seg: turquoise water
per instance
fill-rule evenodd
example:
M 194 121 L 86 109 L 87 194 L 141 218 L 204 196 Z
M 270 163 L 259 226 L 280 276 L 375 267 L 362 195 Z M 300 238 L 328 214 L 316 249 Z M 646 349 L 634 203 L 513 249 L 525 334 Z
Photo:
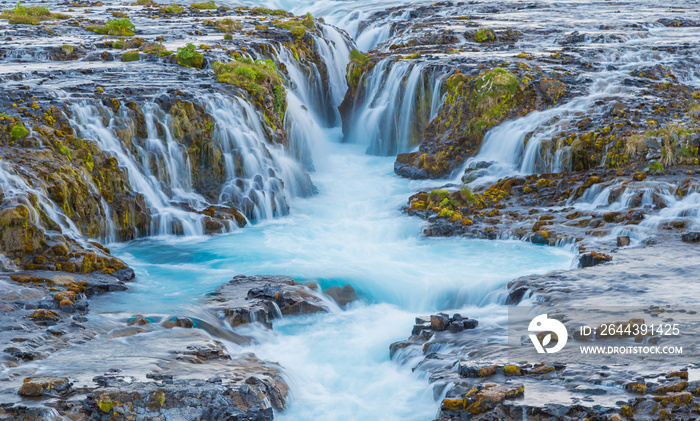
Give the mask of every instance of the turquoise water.
M 573 255 L 565 249 L 538 246 L 518 241 L 498 241 L 421 237 L 423 220 L 403 215 L 399 209 L 416 190 L 437 186 L 439 182 L 414 182 L 395 177 L 392 158 L 365 156 L 363 147 L 327 141 L 317 146 L 316 171 L 311 176 L 320 193 L 310 198 L 293 200 L 291 215 L 222 236 L 181 238 L 165 237 L 112 245 L 112 251 L 136 269 L 138 278 L 128 292 L 96 298 L 91 309 L 99 313 L 155 314 L 195 314 L 204 295 L 239 274 L 280 274 L 319 281 L 322 286 L 351 284 L 363 297 L 344 311 L 278 320 L 273 331 L 252 327 L 241 328 L 239 333 L 254 336 L 255 344 L 244 347 L 230 344 L 231 352 L 252 351 L 261 358 L 281 363 L 292 391 L 288 409 L 277 417 L 284 420 L 429 420 L 435 415 L 438 405 L 425 378 L 411 372 L 410 362 L 403 366 L 388 359 L 390 343 L 409 337 L 414 317 L 439 310 L 456 309 L 487 322 L 503 308 L 497 303 L 505 284 L 517 276 L 570 267 Z

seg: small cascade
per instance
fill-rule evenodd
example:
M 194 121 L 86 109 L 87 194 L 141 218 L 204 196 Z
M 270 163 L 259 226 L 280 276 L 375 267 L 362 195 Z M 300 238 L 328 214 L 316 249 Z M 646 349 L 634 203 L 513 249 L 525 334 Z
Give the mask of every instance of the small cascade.
M 3 209 L 20 205 L 24 205 L 29 210 L 28 220 L 30 223 L 50 229 L 54 227 L 48 224 L 54 224 L 58 226 L 63 233 L 72 235 L 77 239 L 80 235 L 80 231 L 74 222 L 63 213 L 48 197 L 45 191 L 39 188 L 32 187 L 8 163 L 0 159 L 0 184 L 2 187 L 2 199 L 0 205 Z
M 321 25 L 321 29 L 323 33 L 323 37 L 314 36 L 314 43 L 320 56 L 323 60 L 326 66 L 328 77 L 328 84 L 331 92 L 330 103 L 326 105 L 331 107 L 335 114 L 334 125 L 337 125 L 340 121 L 340 116 L 338 109 L 343 100 L 347 90 L 346 73 L 351 47 L 347 38 L 339 30 L 332 26 L 326 25 Z
M 290 82 L 287 91 L 287 109 L 284 122 L 290 152 L 309 170 L 315 170 L 314 162 L 323 146 L 321 140 L 328 136 L 324 131 L 339 126 L 341 117 L 338 108 L 343 100 L 347 86 L 345 74 L 349 58 L 350 48 L 349 41 L 336 28 L 326 25 L 321 25 L 324 37 L 314 36 L 317 52 L 325 64 L 326 83 L 319 68 L 313 64 L 300 63 L 287 48 L 281 47 L 276 53 L 277 59 L 283 64 Z
M 219 95 L 208 100 L 207 111 L 215 118 L 214 139 L 223 151 L 227 180 L 218 199 L 220 203 L 238 208 L 250 219 L 260 220 L 288 214 L 289 208 L 288 202 L 291 197 L 305 197 L 311 195 L 314 189 L 309 177 L 301 166 L 289 156 L 282 146 L 267 143 L 265 133 L 257 113 L 247 101 L 239 98 L 229 99 Z
M 586 110 L 593 97 L 584 97 L 555 108 L 533 112 L 523 117 L 507 121 L 495 127 L 487 132 L 478 154 L 466 161 L 465 168 L 483 167 L 480 173 L 481 178 L 475 183 L 480 185 L 508 175 L 570 171 L 570 163 L 568 147 L 557 147 L 557 154 L 550 154 L 544 150 L 543 145 L 550 141 L 554 134 L 561 132 L 561 128 L 579 113 Z
M 83 103 L 72 106 L 72 123 L 81 137 L 97 142 L 103 150 L 115 156 L 127 171 L 131 188 L 142 195 L 151 212 L 151 225 L 148 231 L 138 235 L 203 235 L 204 216 L 199 212 L 214 203 L 239 208 L 249 220 L 257 221 L 288 214 L 290 197 L 311 195 L 314 187 L 302 166 L 295 162 L 281 146 L 269 143 L 258 112 L 245 100 L 217 95 L 202 100 L 207 112 L 213 119 L 211 146 L 215 151 L 208 155 L 220 157 L 223 173 L 222 185 L 212 189 L 217 196 L 206 198 L 193 187 L 193 170 L 187 145 L 174 137 L 172 116 L 164 111 L 153 101 L 142 105 L 145 129 L 145 136 L 137 131 L 137 123 L 128 110 L 115 112 L 101 105 Z M 206 166 L 217 166 L 212 162 L 202 162 Z M 233 229 L 235 225 L 229 224 L 228 229 Z
M 139 139 L 135 132 L 135 124 L 124 110 L 115 115 L 109 108 L 88 103 L 73 104 L 71 112 L 72 124 L 76 129 L 79 136 L 98 143 L 103 150 L 114 155 L 122 166 L 126 168 L 131 188 L 142 195 L 152 214 L 151 231 L 140 235 L 167 235 L 172 234 L 203 235 L 203 216 L 175 206 L 177 202 L 193 204 L 203 206 L 205 202 L 203 198 L 194 196 L 178 197 L 177 190 L 183 190 L 183 180 L 187 180 L 189 176 L 177 171 L 186 158 L 174 159 L 170 153 L 156 153 L 168 150 L 167 141 L 163 142 L 155 133 L 156 118 L 164 114 L 155 111 L 156 104 L 146 106 L 144 116 L 147 120 L 148 135 L 146 139 Z M 127 125 L 128 135 L 131 140 L 132 151 L 117 137 L 116 130 Z M 163 130 L 169 130 L 165 121 L 158 121 Z M 173 185 L 167 184 L 174 179 L 178 181 Z M 163 188 L 168 187 L 169 195 Z M 175 173 L 169 174 L 168 169 Z
M 383 59 L 360 81 L 354 104 L 348 124 L 344 124 L 345 138 L 347 142 L 367 145 L 367 153 L 375 155 L 393 155 L 410 150 L 421 143 L 423 130 L 439 110 L 441 88 L 444 74 L 438 69 L 428 69 L 425 63 L 406 60 L 395 62 L 391 59 Z

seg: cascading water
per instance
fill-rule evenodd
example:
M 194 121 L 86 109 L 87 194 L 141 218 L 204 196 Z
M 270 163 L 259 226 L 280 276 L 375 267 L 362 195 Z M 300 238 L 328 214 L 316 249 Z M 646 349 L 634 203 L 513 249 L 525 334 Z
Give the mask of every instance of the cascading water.
M 168 169 L 174 171 L 178 169 L 178 162 L 185 162 L 185 158 L 173 159 L 173 154 L 159 154 L 157 160 L 168 164 L 159 167 L 162 180 L 151 172 L 151 154 L 155 151 L 164 151 L 169 150 L 154 133 L 156 123 L 152 121 L 148 123 L 149 131 L 148 136 L 141 144 L 133 142 L 135 153 L 127 149 L 116 135 L 115 130 L 117 125 L 124 121 L 131 121 L 127 114 L 116 115 L 109 109 L 88 103 L 74 104 L 71 111 L 72 123 L 80 137 L 97 142 L 104 151 L 114 154 L 126 169 L 132 188 L 141 194 L 153 212 L 153 217 L 149 233 L 142 233 L 142 235 L 165 235 L 178 233 L 178 223 L 184 235 L 203 235 L 203 216 L 188 212 L 175 206 L 161 186 L 161 181 L 166 182 L 174 179 L 177 187 L 182 190 L 181 180 L 190 176 L 181 173 L 166 175 Z M 152 107 L 150 112 L 146 113 L 151 121 L 155 116 Z M 106 114 L 108 125 L 103 124 L 102 114 Z M 196 204 L 204 204 L 203 198 L 197 198 Z M 129 136 L 136 141 L 137 137 L 132 131 Z M 189 194 L 183 200 L 188 201 L 193 197 Z M 167 131 L 167 125 L 161 123 L 163 128 Z
M 288 201 L 290 197 L 305 197 L 313 193 L 313 186 L 308 176 L 302 167 L 290 157 L 282 147 L 267 143 L 265 134 L 256 112 L 248 102 L 239 98 L 228 100 L 220 95 L 208 101 L 207 111 L 214 117 L 215 123 L 214 136 L 223 151 L 226 168 L 227 181 L 223 188 L 219 199 L 220 203 L 231 205 L 240 209 L 251 219 L 260 220 L 288 214 L 289 208 Z
M 369 154 L 380 155 L 394 155 L 401 152 L 405 152 L 418 145 L 422 140 L 422 131 L 439 110 L 439 101 L 443 75 L 439 69 L 428 68 L 426 63 L 410 61 L 395 61 L 391 58 L 382 60 L 367 74 L 363 75 L 358 88 L 353 108 L 344 123 L 345 141 L 365 145 Z
M 192 170 L 186 146 L 175 140 L 171 129 L 172 117 L 154 103 L 146 103 L 143 109 L 146 131 L 146 137 L 141 139 L 136 132 L 135 125 L 127 111 L 114 113 L 110 108 L 87 103 L 72 106 L 72 123 L 80 136 L 98 143 L 103 150 L 114 155 L 125 168 L 132 188 L 141 194 L 153 213 L 150 231 L 139 235 L 158 235 L 183 234 L 187 236 L 203 234 L 203 215 L 186 209 L 201 210 L 211 203 L 192 188 Z M 287 214 L 289 197 L 306 196 L 313 193 L 313 185 L 302 167 L 292 159 L 282 147 L 268 142 L 258 114 L 248 102 L 239 98 L 227 99 L 221 96 L 203 98 L 207 111 L 213 118 L 213 142 L 221 152 L 225 168 L 225 179 L 217 203 L 238 208 L 251 220 L 260 220 Z M 129 148 L 118 136 L 118 131 L 129 138 Z
M 471 315 L 479 312 L 476 306 L 495 305 L 506 282 L 523 273 L 525 264 L 533 272 L 569 267 L 573 254 L 563 249 L 538 247 L 522 242 L 472 241 L 456 238 L 438 240 L 420 237 L 421 225 L 399 211 L 410 193 L 430 185 L 392 177 L 393 157 L 366 156 L 367 144 L 357 136 L 353 142 L 342 142 L 335 110 L 343 96 L 332 86 L 345 87 L 344 67 L 347 62 L 347 45 L 337 42 L 316 46 L 325 63 L 334 63 L 338 70 L 328 69 L 328 86 L 309 82 L 308 74 L 318 74 L 318 69 L 303 67 L 282 47 L 276 57 L 285 66 L 289 80 L 285 126 L 291 150 L 308 166 L 314 165 L 313 180 L 320 194 L 312 196 L 297 195 L 286 218 L 261 223 L 237 232 L 210 238 L 159 238 L 127 244 L 111 244 L 112 252 L 126 259 L 146 281 L 134 284 L 130 293 L 94 301 L 93 310 L 101 313 L 120 312 L 130 317 L 135 312 L 195 312 L 200 298 L 235 274 L 281 274 L 317 281 L 324 287 L 349 283 L 363 296 L 347 310 L 332 313 L 279 320 L 272 332 L 253 325 L 240 331 L 256 338 L 255 345 L 228 345 L 231 352 L 250 352 L 283 365 L 292 392 L 289 408 L 275 417 L 284 420 L 316 419 L 337 420 L 383 419 L 388 420 L 423 420 L 432 418 L 438 406 L 425 380 L 407 366 L 390 362 L 388 345 L 406 336 L 415 315 L 450 308 L 466 308 Z M 436 114 L 439 107 L 441 73 L 426 74 L 423 64 L 396 63 L 389 76 L 375 73 L 373 102 L 367 101 L 366 114 L 370 120 L 354 120 L 357 126 L 368 127 L 383 118 L 389 121 L 383 132 L 392 134 L 394 140 L 374 139 L 379 148 L 402 150 L 410 149 L 410 127 L 403 123 L 407 114 L 426 121 Z M 213 112 L 219 132 L 224 129 L 221 120 L 242 123 L 248 111 L 243 103 L 218 108 Z M 422 104 L 419 110 L 413 110 L 417 93 Z M 250 143 L 264 134 L 252 130 Z M 174 256 L 189 256 L 186 263 Z M 391 101 L 397 97 L 402 98 L 395 107 Z M 282 177 L 288 190 L 289 177 Z M 495 273 L 491 265 L 501 268 Z
M 42 217 L 39 212 L 43 212 L 47 216 L 49 220 L 56 224 L 67 234 L 71 234 L 76 238 L 81 238 L 80 231 L 73 221 L 64 214 L 47 196 L 46 192 L 40 189 L 31 186 L 11 168 L 7 163 L 0 159 L 0 185 L 2 185 L 2 208 L 10 207 L 18 205 L 23 205 L 29 210 L 29 222 L 46 227 Z M 36 199 L 37 207 L 33 204 L 31 198 Z

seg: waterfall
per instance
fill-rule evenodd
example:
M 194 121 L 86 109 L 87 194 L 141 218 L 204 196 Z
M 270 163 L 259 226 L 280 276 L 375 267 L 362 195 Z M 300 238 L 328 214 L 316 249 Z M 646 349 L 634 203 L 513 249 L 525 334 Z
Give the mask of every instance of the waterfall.
M 239 98 L 229 99 L 217 94 L 207 102 L 207 110 L 215 119 L 214 138 L 224 154 L 227 180 L 218 199 L 220 203 L 233 206 L 241 210 L 248 218 L 256 220 L 267 219 L 287 214 L 289 210 L 288 202 L 291 197 L 304 197 L 313 193 L 313 186 L 303 167 L 293 160 L 280 145 L 273 145 L 267 142 L 263 127 L 254 108 L 245 100 Z
M 78 104 L 73 104 L 71 108 L 71 122 L 80 137 L 97 142 L 102 150 L 112 154 L 126 170 L 131 188 L 142 195 L 152 214 L 151 231 L 141 235 L 160 235 L 177 234 L 180 227 L 184 235 L 203 235 L 203 216 L 187 211 L 174 205 L 178 201 L 191 203 L 201 206 L 205 203 L 203 198 L 189 195 L 182 197 L 177 196 L 178 189 L 182 190 L 182 179 L 188 179 L 181 171 L 167 175 L 169 168 L 171 172 L 179 170 L 178 160 L 181 163 L 185 159 L 173 159 L 172 154 L 158 153 L 169 149 L 154 133 L 156 124 L 153 120 L 157 117 L 154 104 L 146 106 L 144 115 L 147 121 L 148 135 L 146 139 L 139 139 L 135 132 L 134 125 L 127 113 L 123 111 L 116 115 L 108 108 L 85 102 Z M 135 152 L 133 154 L 117 137 L 115 129 L 125 122 L 130 129 L 130 136 Z M 168 185 L 172 190 L 172 197 L 165 192 L 163 188 L 172 179 L 178 180 L 175 185 Z M 165 121 L 160 121 L 161 128 L 169 130 Z M 102 115 L 106 116 L 107 124 L 103 123 Z M 151 167 L 156 167 L 156 174 L 152 172 Z
M 367 153 L 377 155 L 392 155 L 408 151 L 421 143 L 423 130 L 439 110 L 439 99 L 444 74 L 438 69 L 427 67 L 426 63 L 406 60 L 383 59 L 361 80 L 350 116 L 344 116 L 350 121 L 344 125 L 346 142 L 367 145 Z
M 286 47 L 281 47 L 276 52 L 276 57 L 286 70 L 289 81 L 287 92 L 287 107 L 284 124 L 290 151 L 310 172 L 315 169 L 314 162 L 321 158 L 322 140 L 329 135 L 325 132 L 339 126 L 341 118 L 338 108 L 342 102 L 347 88 L 347 83 L 345 78 L 346 68 L 349 61 L 350 45 L 346 38 L 336 29 L 327 25 L 319 25 L 323 31 L 324 37 L 313 35 L 315 48 L 325 65 L 326 84 L 317 66 L 312 63 L 308 64 L 298 62 Z
M 29 211 L 28 219 L 30 223 L 46 228 L 50 228 L 45 223 L 39 212 L 44 213 L 48 219 L 59 227 L 64 234 L 71 234 L 75 237 L 79 237 L 80 231 L 74 222 L 63 213 L 58 206 L 49 199 L 45 191 L 42 189 L 30 186 L 6 161 L 0 159 L 0 186 L 2 186 L 2 199 L 1 204 L 3 208 L 13 207 L 19 205 L 24 205 Z M 36 199 L 36 207 L 33 203 L 32 199 Z
M 225 180 L 215 201 L 206 198 L 193 187 L 192 178 L 193 171 L 186 145 L 175 139 L 172 130 L 172 117 L 152 101 L 142 105 L 146 136 L 141 138 L 137 132 L 136 123 L 128 110 L 113 111 L 107 107 L 86 102 L 72 105 L 71 121 L 79 136 L 98 143 L 103 150 L 116 157 L 126 170 L 131 188 L 142 195 L 151 212 L 152 220 L 149 231 L 138 235 L 202 235 L 204 218 L 200 211 L 212 204 L 222 204 L 240 209 L 248 219 L 255 221 L 286 215 L 289 209 L 289 198 L 297 196 L 307 196 L 313 192 L 313 186 L 303 167 L 294 161 L 281 146 L 269 143 L 258 112 L 246 100 L 235 97 L 231 99 L 219 94 L 201 99 L 207 112 L 213 119 L 211 146 L 219 151 L 225 172 Z M 213 166 L 213 161 L 202 164 Z M 126 132 L 126 139 L 119 139 Z M 228 230 L 236 226 L 231 223 Z

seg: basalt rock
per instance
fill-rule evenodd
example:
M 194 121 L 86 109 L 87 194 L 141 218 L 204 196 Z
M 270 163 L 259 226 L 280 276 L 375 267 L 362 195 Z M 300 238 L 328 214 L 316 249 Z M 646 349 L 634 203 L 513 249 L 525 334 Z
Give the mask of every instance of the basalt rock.
M 216 307 L 218 312 L 224 315 L 232 326 L 254 322 L 259 322 L 269 327 L 272 325 L 272 320 L 282 315 L 300 315 L 328 311 L 326 298 L 318 290 L 314 284 L 308 285 L 301 284 L 291 278 L 279 276 L 244 276 L 240 275 L 235 277 L 228 283 L 218 288 L 216 292 L 211 296 L 210 300 Z

